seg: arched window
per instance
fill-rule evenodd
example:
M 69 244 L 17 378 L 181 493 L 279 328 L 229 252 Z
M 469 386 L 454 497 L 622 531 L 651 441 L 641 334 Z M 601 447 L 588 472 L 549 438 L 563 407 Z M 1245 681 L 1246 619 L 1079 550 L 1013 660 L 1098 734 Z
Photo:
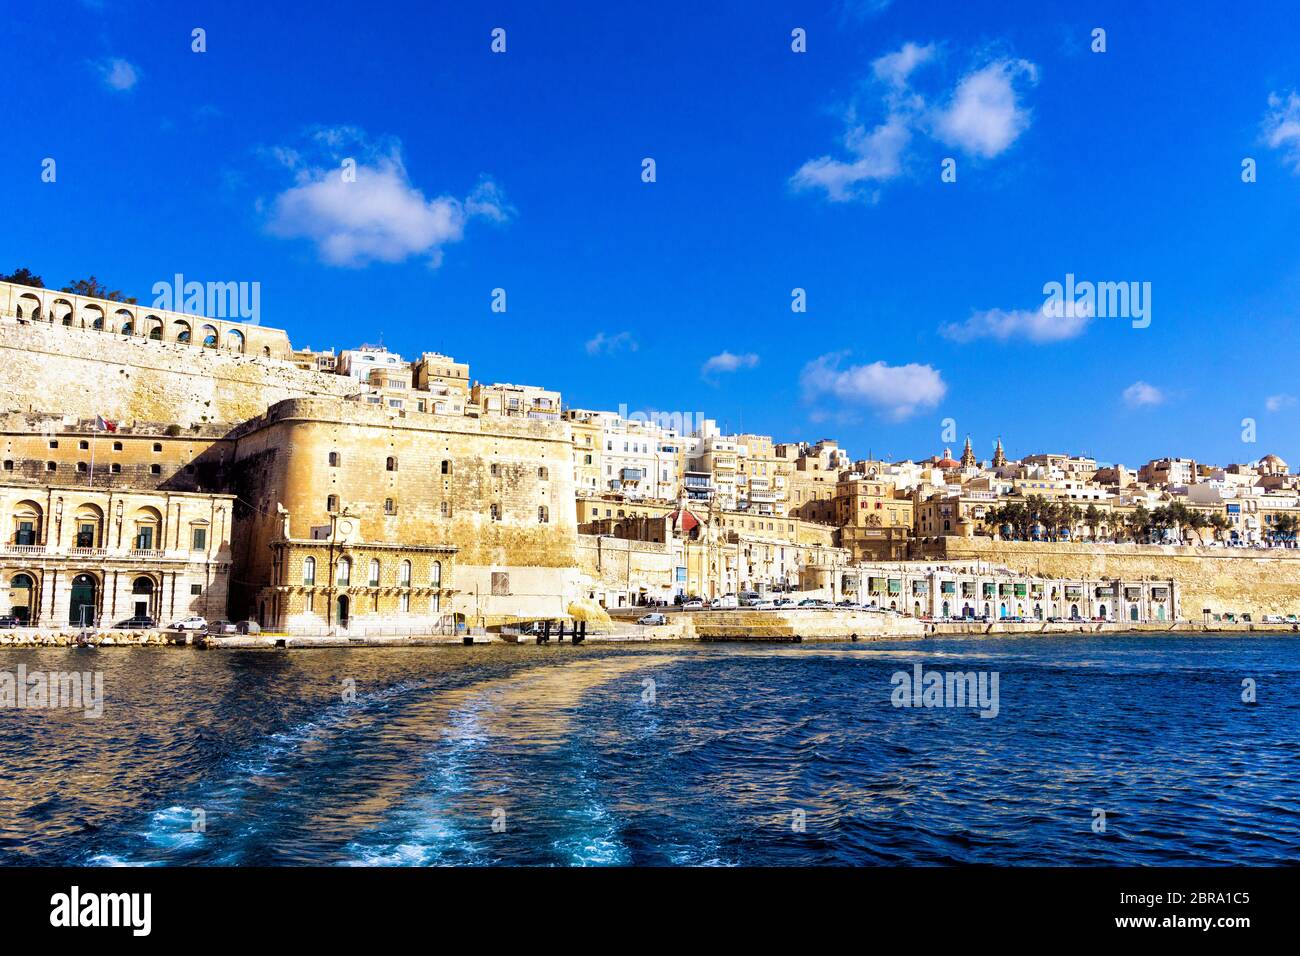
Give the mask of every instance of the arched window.
M 327 499 L 326 511 L 331 513 L 339 511 L 339 499 L 337 495 L 329 495 Z
M 392 472 L 397 470 L 397 460 L 394 456 L 389 456 L 386 461 L 386 471 Z
M 378 586 L 380 582 L 380 576 L 381 568 L 379 559 L 372 559 L 369 564 L 369 571 L 368 582 L 369 586 L 374 587 Z
M 305 585 L 314 585 L 316 573 L 316 559 L 312 556 L 308 556 L 304 559 L 303 568 L 302 583 Z
M 442 565 L 440 561 L 434 561 L 432 568 L 432 587 L 439 588 L 441 587 L 442 579 Z
M 336 584 L 340 586 L 346 586 L 350 585 L 351 571 L 351 559 L 344 557 L 339 560 L 337 567 Z
M 39 543 L 41 532 L 41 523 L 43 512 L 39 504 L 31 500 L 25 500 L 18 503 L 13 512 L 14 528 L 13 544 L 21 546 L 34 546 Z
M 411 582 L 412 563 L 408 560 L 403 560 L 400 566 L 399 577 L 399 585 L 405 587 L 409 587 Z
M 328 463 L 330 467 L 338 467 L 341 462 L 341 455 L 336 451 L 330 451 L 328 457 Z

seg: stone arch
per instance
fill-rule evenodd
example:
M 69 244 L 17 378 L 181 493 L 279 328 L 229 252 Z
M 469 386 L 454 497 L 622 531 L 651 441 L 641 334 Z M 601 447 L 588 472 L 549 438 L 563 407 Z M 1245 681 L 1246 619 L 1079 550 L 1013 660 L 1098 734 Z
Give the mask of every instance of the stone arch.
M 192 337 L 192 327 L 188 321 L 177 319 L 172 322 L 171 333 L 171 340 L 181 344 L 190 344 Z
M 165 331 L 165 326 L 163 320 L 155 315 L 147 315 L 144 320 L 145 326 L 145 333 L 150 340 L 161 341 L 164 339 Z
M 78 324 L 75 306 L 66 298 L 59 297 L 51 300 L 47 313 L 47 317 L 51 324 L 74 325 Z M 102 318 L 102 310 L 97 313 Z M 86 324 L 84 318 L 80 324 Z
M 37 574 L 21 570 L 11 576 L 8 583 L 9 591 L 9 609 L 5 612 L 23 624 L 30 624 L 36 617 Z
M 35 546 L 40 543 L 42 536 L 43 508 L 37 501 L 25 499 L 15 503 L 12 514 L 12 524 L 13 544 L 17 546 Z
M 225 348 L 231 351 L 237 352 L 242 354 L 246 346 L 245 338 L 242 332 L 236 329 L 231 329 L 225 333 Z
M 17 317 L 33 320 L 38 320 L 42 318 L 43 312 L 40 298 L 32 293 L 24 292 L 19 295 L 15 308 Z
M 75 509 L 73 517 L 73 548 L 104 548 L 104 512 L 98 505 L 91 503 L 83 503 Z
M 160 550 L 162 543 L 161 539 L 162 517 L 161 513 L 158 509 L 151 506 L 143 506 L 138 508 L 132 513 L 130 528 L 132 549 L 149 551 Z
M 98 616 L 97 612 L 100 584 L 98 576 L 92 571 L 82 571 L 73 575 L 70 580 L 69 606 L 68 621 L 71 625 L 84 626 L 94 626 Z
M 200 344 L 204 347 L 211 348 L 215 348 L 219 347 L 220 339 L 218 329 L 213 324 L 204 324 L 200 330 Z
M 112 331 L 114 326 L 125 334 L 133 334 L 137 326 L 137 317 L 134 311 L 125 307 L 116 308 L 110 317 L 111 323 L 108 330 Z

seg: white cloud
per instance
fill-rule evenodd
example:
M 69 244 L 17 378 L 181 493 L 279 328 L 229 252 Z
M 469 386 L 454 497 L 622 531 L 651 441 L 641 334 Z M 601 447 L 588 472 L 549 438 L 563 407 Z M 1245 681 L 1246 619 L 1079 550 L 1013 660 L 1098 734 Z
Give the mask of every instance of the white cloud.
M 934 44 L 919 45 L 910 41 L 905 43 L 898 51 L 884 55 L 873 61 L 872 67 L 876 77 L 896 87 L 906 86 L 908 78 L 914 69 L 932 59 L 935 52 Z
M 858 158 L 848 162 L 825 156 L 805 162 L 790 180 L 795 189 L 801 189 L 824 188 L 830 201 L 841 202 L 864 197 L 858 185 L 864 182 L 890 180 L 902 173 L 901 155 L 911 138 L 909 123 L 903 116 L 895 114 L 869 132 L 862 126 L 851 126 L 844 135 L 844 146 Z
M 102 82 L 109 88 L 116 91 L 126 91 L 131 89 L 137 84 L 140 74 L 139 69 L 125 59 L 119 58 L 107 58 L 94 62 L 94 67 L 99 72 Z
M 1167 397 L 1164 391 L 1143 381 L 1137 381 L 1125 389 L 1122 396 L 1125 403 L 1130 407 L 1135 408 L 1162 404 Z
M 596 355 L 602 353 L 612 353 L 624 349 L 631 351 L 637 351 L 638 344 L 628 330 L 609 335 L 601 331 L 585 343 L 585 349 L 589 355 Z
M 293 148 L 276 147 L 263 152 L 295 173 L 295 184 L 273 198 L 266 230 L 279 238 L 306 238 L 313 242 L 321 259 L 331 265 L 358 267 L 374 261 L 398 263 L 414 256 L 427 256 L 433 266 L 440 264 L 443 246 L 462 240 L 469 219 L 480 217 L 502 222 L 513 213 L 495 183 L 484 178 L 464 200 L 445 195 L 429 199 L 411 183 L 403 162 L 400 143 L 395 138 L 374 146 L 359 129 L 344 127 L 316 131 L 313 150 L 329 156 L 310 161 Z M 349 182 L 341 165 L 345 158 L 355 161 L 355 178 Z
M 1036 82 L 1037 72 L 1035 65 L 1024 60 L 1002 60 L 967 74 L 959 82 L 947 107 L 935 111 L 931 119 L 935 133 L 939 139 L 970 154 L 986 158 L 995 157 L 1009 148 L 1030 123 L 1030 111 L 1020 105 L 1014 81 L 1023 76 L 1031 83 Z
M 1267 398 L 1265 402 L 1266 409 L 1270 412 L 1276 412 L 1282 409 L 1296 405 L 1297 401 L 1296 397 L 1288 394 L 1277 394 Z
M 707 359 L 701 368 L 701 376 L 706 379 L 711 379 L 716 373 L 731 373 L 743 368 L 753 368 L 759 364 L 759 355 L 751 353 L 734 354 L 728 351 L 724 351 Z
M 878 108 L 885 118 L 874 124 L 859 120 L 859 103 L 854 103 L 841 112 L 845 130 L 840 139 L 847 156 L 827 155 L 806 161 L 789 180 L 795 190 L 821 189 L 830 201 L 877 200 L 880 190 L 867 187 L 893 179 L 905 173 L 905 154 L 917 133 L 958 147 L 974 155 L 989 158 L 1004 152 L 1030 123 L 1030 111 L 1020 105 L 1015 83 L 1019 77 L 1036 80 L 1036 66 L 1025 60 L 1000 59 L 962 77 L 943 108 L 928 108 L 925 97 L 909 85 L 915 69 L 937 57 L 935 44 L 922 45 L 909 41 L 897 50 L 872 61 L 873 84 L 881 96 Z
M 1272 149 L 1282 149 L 1286 161 L 1292 165 L 1294 172 L 1300 173 L 1300 94 L 1292 90 L 1285 99 L 1276 93 L 1271 93 L 1268 99 L 1269 111 L 1263 123 L 1265 141 Z
M 940 330 L 945 337 L 958 342 L 966 342 L 986 338 L 998 340 L 1021 339 L 1038 344 L 1055 342 L 1074 338 L 1084 333 L 1094 310 L 1085 302 L 1076 303 L 1068 300 L 1064 305 L 1065 315 L 1059 317 L 1052 314 L 1045 306 L 1030 310 L 1009 310 L 993 309 L 975 312 L 965 322 L 944 324 Z
M 931 366 L 912 363 L 900 366 L 890 366 L 881 361 L 866 365 L 838 367 L 844 353 L 833 353 L 821 356 L 805 366 L 801 374 L 801 383 L 806 401 L 813 402 L 829 398 L 846 405 L 869 406 L 895 422 L 905 420 L 920 410 L 937 405 L 947 392 L 941 373 Z

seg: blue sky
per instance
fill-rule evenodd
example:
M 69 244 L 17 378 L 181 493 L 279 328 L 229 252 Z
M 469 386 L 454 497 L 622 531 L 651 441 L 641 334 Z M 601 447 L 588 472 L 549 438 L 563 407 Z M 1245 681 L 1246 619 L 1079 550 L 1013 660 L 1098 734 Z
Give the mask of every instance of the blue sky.
M 727 426 L 791 439 L 837 437 L 857 455 L 927 456 L 942 448 L 945 418 L 987 458 L 999 433 L 1011 454 L 1061 450 L 1134 463 L 1173 453 L 1226 462 L 1254 460 L 1270 450 L 1300 464 L 1294 352 L 1300 300 L 1300 26 L 1289 4 L 1163 4 L 950 2 L 719 3 L 301 4 L 295 12 L 235 0 L 185 5 L 108 0 L 28 5 L 9 10 L 8 147 L 0 155 L 7 228 L 0 236 L 0 271 L 29 266 L 53 286 L 90 273 L 149 302 L 152 285 L 179 272 L 191 280 L 260 282 L 262 323 L 287 329 L 295 345 L 346 347 L 379 340 L 408 356 L 438 348 L 470 363 L 474 378 L 554 386 L 571 406 L 703 412 Z M 1077 281 L 1150 283 L 1150 325 L 1079 311 L 1054 320 L 1041 315 L 1045 283 Z M 358 181 L 343 184 L 340 162 L 355 159 Z M 490 311 L 494 288 L 506 289 L 507 312 Z M 206 30 L 206 53 L 191 52 L 193 28 Z M 791 311 L 793 289 L 806 289 L 807 312 Z M 489 49 L 495 27 L 506 29 L 506 52 Z M 1257 443 L 1242 442 L 1244 417 L 1256 421 Z M 1255 160 L 1257 182 L 1242 182 L 1242 159 Z M 41 182 L 45 157 L 56 160 L 56 182 Z M 793 29 L 806 31 L 806 53 L 791 50 Z M 1106 52 L 1091 52 L 1096 27 L 1106 30 Z M 644 158 L 654 158 L 656 182 L 641 181 Z M 944 159 L 955 159 L 956 182 L 941 181 Z

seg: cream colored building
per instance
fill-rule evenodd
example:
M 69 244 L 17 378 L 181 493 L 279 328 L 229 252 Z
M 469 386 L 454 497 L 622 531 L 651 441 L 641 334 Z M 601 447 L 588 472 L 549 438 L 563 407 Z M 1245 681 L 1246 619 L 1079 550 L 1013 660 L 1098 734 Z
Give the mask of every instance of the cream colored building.
M 0 486 L 0 514 L 4 521 L 0 546 L 0 612 L 30 624 L 53 627 L 110 626 L 123 619 L 148 616 L 164 625 L 195 614 L 214 619 L 225 617 L 231 558 L 232 495 L 130 491 L 85 486 L 4 484 Z

